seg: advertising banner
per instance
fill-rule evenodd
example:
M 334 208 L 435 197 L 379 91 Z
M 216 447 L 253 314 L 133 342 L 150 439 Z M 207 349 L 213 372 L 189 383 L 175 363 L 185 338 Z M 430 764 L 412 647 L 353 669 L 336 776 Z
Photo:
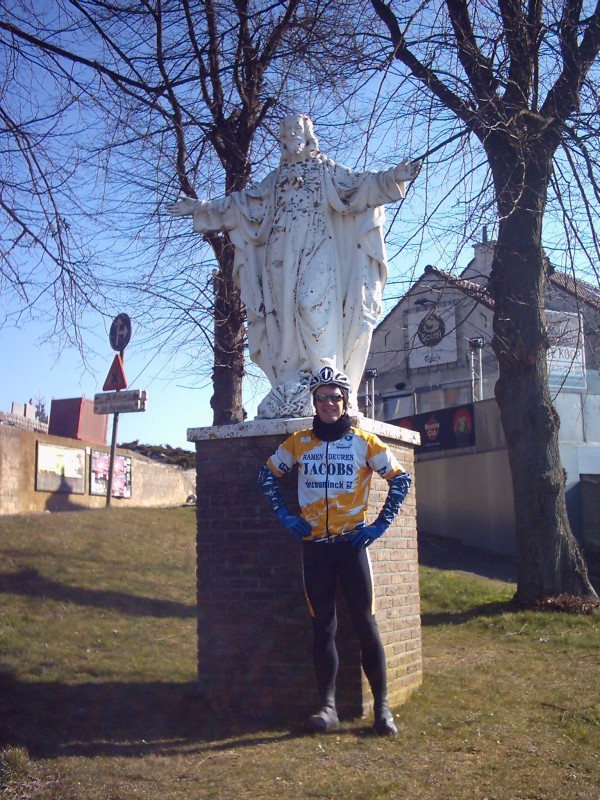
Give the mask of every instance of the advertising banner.
M 421 445 L 415 447 L 415 452 L 430 452 L 434 450 L 446 450 L 475 445 L 476 437 L 473 404 L 466 404 L 460 406 L 422 413 L 394 421 L 397 425 L 421 433 Z

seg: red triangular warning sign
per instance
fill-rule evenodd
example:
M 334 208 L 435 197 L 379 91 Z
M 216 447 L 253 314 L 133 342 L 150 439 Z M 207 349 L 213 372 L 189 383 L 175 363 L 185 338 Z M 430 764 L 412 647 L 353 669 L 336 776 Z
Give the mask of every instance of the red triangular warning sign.
M 123 364 L 120 354 L 117 354 L 114 359 L 103 386 L 103 391 L 116 391 L 126 389 L 128 384 L 125 376 Z

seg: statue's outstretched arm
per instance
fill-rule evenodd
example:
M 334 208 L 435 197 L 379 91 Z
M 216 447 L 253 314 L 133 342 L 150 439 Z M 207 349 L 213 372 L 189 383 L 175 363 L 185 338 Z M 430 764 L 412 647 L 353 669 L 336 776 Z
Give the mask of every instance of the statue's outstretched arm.
M 398 181 L 411 181 L 415 179 L 419 173 L 423 162 L 417 161 L 412 161 L 405 159 L 393 169 L 394 179 Z
M 178 200 L 172 203 L 169 203 L 165 205 L 166 210 L 174 216 L 193 216 L 196 205 L 199 201 L 194 198 L 189 197 L 183 194 L 180 194 Z

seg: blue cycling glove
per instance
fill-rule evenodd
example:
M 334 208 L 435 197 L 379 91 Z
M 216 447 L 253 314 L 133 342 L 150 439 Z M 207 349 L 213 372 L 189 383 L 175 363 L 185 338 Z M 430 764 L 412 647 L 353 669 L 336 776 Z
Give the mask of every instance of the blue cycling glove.
M 291 514 L 283 505 L 274 511 L 278 519 L 281 524 L 288 529 L 288 530 L 294 538 L 300 541 L 310 535 L 312 531 L 310 524 L 300 516 Z
M 385 521 L 379 519 L 370 525 L 358 529 L 349 536 L 350 543 L 354 549 L 362 550 L 369 546 L 372 542 L 381 537 L 385 532 L 389 526 Z
M 408 493 L 411 483 L 411 476 L 407 473 L 403 472 L 388 480 L 389 488 L 387 497 L 383 507 L 377 519 L 370 525 L 358 529 L 348 537 L 350 542 L 355 549 L 361 550 L 367 547 L 383 535 L 392 523 Z
M 279 490 L 277 478 L 266 464 L 259 472 L 259 484 L 262 490 L 270 502 L 274 512 L 282 525 L 287 528 L 293 537 L 300 541 L 309 536 L 313 532 L 310 524 L 301 517 L 295 514 L 291 514 L 285 506 L 283 498 Z

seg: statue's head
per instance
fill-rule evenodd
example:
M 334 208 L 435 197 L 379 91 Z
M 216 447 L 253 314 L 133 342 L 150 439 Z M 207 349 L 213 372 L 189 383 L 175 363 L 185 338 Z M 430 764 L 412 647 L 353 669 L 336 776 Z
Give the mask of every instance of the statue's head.
M 312 121 L 309 117 L 303 114 L 291 114 L 284 117 L 280 125 L 281 163 L 288 163 L 306 160 L 315 155 L 319 148 Z

